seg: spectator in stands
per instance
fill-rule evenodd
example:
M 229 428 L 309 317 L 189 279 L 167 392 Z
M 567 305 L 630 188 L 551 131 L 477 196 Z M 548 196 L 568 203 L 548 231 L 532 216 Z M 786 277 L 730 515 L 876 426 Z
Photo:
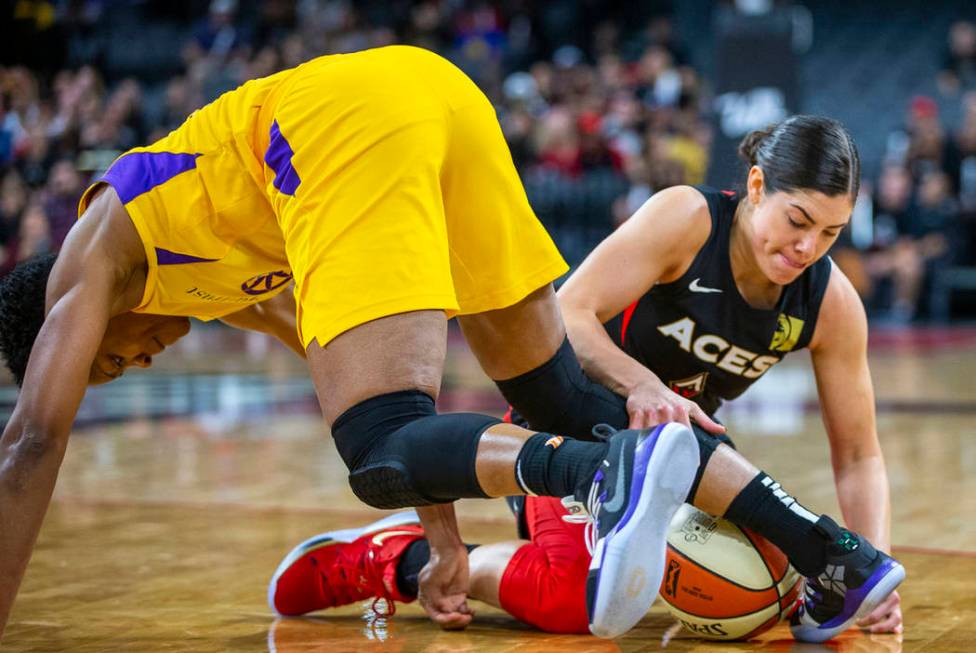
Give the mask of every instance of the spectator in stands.
M 48 138 L 46 132 L 46 125 L 42 122 L 36 122 L 27 129 L 26 147 L 17 164 L 28 186 L 35 187 L 42 185 L 45 181 L 53 159 L 52 154 L 51 142 Z
M 630 90 L 624 86 L 624 82 L 618 79 L 618 71 L 614 67 L 612 80 L 607 80 L 601 77 L 608 89 L 613 89 L 612 93 L 608 90 L 607 95 L 609 99 L 603 118 L 604 130 L 608 139 L 608 146 L 621 162 L 621 166 L 625 171 L 629 160 L 643 156 L 642 130 L 643 107 Z
M 247 66 L 246 78 L 250 79 L 254 79 L 271 75 L 283 69 L 280 53 L 276 47 L 267 46 L 259 50 Z
M 81 131 L 81 146 L 87 149 L 104 149 L 122 151 L 134 147 L 142 142 L 141 124 L 138 115 L 138 111 L 140 92 L 137 84 L 127 81 L 111 95 L 106 104 L 100 108 L 100 114 L 97 119 L 84 122 Z
M 976 26 L 968 21 L 961 20 L 954 23 L 950 29 L 947 48 L 943 61 L 939 81 L 940 88 L 947 94 L 955 94 L 958 90 L 973 87 L 976 83 Z
M 17 69 L 11 69 L 5 70 L 0 67 L 0 165 L 11 162 L 21 156 L 28 144 L 27 133 L 22 122 L 21 117 L 16 109 L 17 101 Z
M 519 71 L 510 75 L 503 83 L 503 104 L 499 108 L 499 120 L 517 168 L 523 171 L 535 158 L 533 139 L 537 118 L 548 110 L 548 106 L 540 96 L 535 78 L 528 73 Z
M 954 187 L 958 190 L 961 209 L 969 213 L 976 213 L 976 91 L 966 93 L 963 99 L 963 118 L 954 140 L 956 154 L 958 158 L 958 164 L 954 181 Z
M 16 115 L 19 122 L 25 129 L 36 123 L 38 119 L 39 105 L 38 99 L 39 93 L 37 79 L 34 73 L 23 67 L 15 67 L 8 70 L 4 80 L 4 89 L 9 99 L 9 111 Z
M 311 52 L 304 39 L 300 33 L 295 33 L 286 38 L 281 45 L 281 50 L 282 64 L 283 68 L 291 68 L 296 66 L 308 59 Z M 329 51 L 334 53 L 334 50 Z
M 948 167 L 947 137 L 939 116 L 938 106 L 932 98 L 925 96 L 916 96 L 910 103 L 908 130 L 909 142 L 907 154 L 907 163 L 914 179 L 920 179 L 923 174 L 933 169 L 944 170 Z
M 567 177 L 576 177 L 581 173 L 580 158 L 580 137 L 571 111 L 564 107 L 554 107 L 542 120 L 537 132 L 536 149 L 539 161 L 541 165 L 558 172 Z
M 646 159 L 642 156 L 633 156 L 625 160 L 624 170 L 629 186 L 627 192 L 616 200 L 613 205 L 613 228 L 618 227 L 637 211 L 654 193 L 650 180 L 650 175 Z
M 105 85 L 99 73 L 92 66 L 84 66 L 65 82 L 58 96 L 58 111 L 71 135 L 67 137 L 77 140 L 76 146 L 80 151 L 89 147 L 82 143 L 82 134 L 85 129 L 100 123 L 105 93 Z
M 486 1 L 462 3 L 453 20 L 453 43 L 450 54 L 453 62 L 473 79 L 479 87 L 490 95 L 496 95 L 501 79 L 501 65 L 507 45 L 507 36 L 502 24 L 502 17 L 499 9 Z
M 912 179 L 908 170 L 901 166 L 889 165 L 882 172 L 874 205 L 873 229 L 874 241 L 865 259 L 865 269 L 871 280 L 874 293 L 869 299 L 869 304 L 878 305 L 881 299 L 875 294 L 889 283 L 893 300 L 881 319 L 894 324 L 904 324 L 916 317 L 920 308 L 921 292 L 928 275 L 947 253 L 947 234 L 954 216 L 954 207 L 949 190 L 948 176 L 938 168 L 926 172 L 919 187 L 917 201 L 913 203 Z
M 180 125 L 192 111 L 202 105 L 202 98 L 195 100 L 190 84 L 185 76 L 180 75 L 172 78 L 166 83 L 162 105 L 153 119 L 154 128 L 149 137 L 149 141 L 155 141 Z
M 708 160 L 708 148 L 710 144 L 710 129 L 699 118 L 696 111 L 682 111 L 675 114 L 672 120 L 673 132 L 669 140 L 669 158 L 680 163 L 683 167 L 685 183 L 692 184 L 700 184 L 704 183 Z
M 15 262 L 19 262 L 36 255 L 52 251 L 50 237 L 49 221 L 42 202 L 37 198 L 32 198 L 26 206 L 21 221 L 14 251 Z
M 51 250 L 59 250 L 68 232 L 77 218 L 77 205 L 83 191 L 83 181 L 73 161 L 65 159 L 57 162 L 52 168 L 43 197 L 43 208 L 49 224 Z
M 21 217 L 29 197 L 28 190 L 21 176 L 16 169 L 9 168 L 0 181 L 0 246 L 6 248 L 16 237 L 19 230 Z
M 622 169 L 622 160 L 609 148 L 603 128 L 602 115 L 596 111 L 589 110 L 581 112 L 577 120 L 577 130 L 580 136 L 579 143 L 579 163 L 580 169 L 583 173 L 596 169 L 610 169 L 618 171 Z
M 686 184 L 687 175 L 685 167 L 679 160 L 672 155 L 672 139 L 666 132 L 658 130 L 649 130 L 646 134 L 645 142 L 651 185 L 655 192 L 673 186 Z
M 711 141 L 699 76 L 676 36 L 675 23 L 640 2 L 604 8 L 598 3 L 517 3 L 410 1 L 403 3 L 362 3 L 328 0 L 279 0 L 239 6 L 236 0 L 208 0 L 183 15 L 204 14 L 186 29 L 186 70 L 154 87 L 112 79 L 105 83 L 90 65 L 41 77 L 23 68 L 0 69 L 0 175 L 5 162 L 13 162 L 30 186 L 45 187 L 41 202 L 52 224 L 51 243 L 56 247 L 63 233 L 66 197 L 50 191 L 55 178 L 67 178 L 68 159 L 95 173 L 111 161 L 114 151 L 162 136 L 208 100 L 250 78 L 267 75 L 317 56 L 398 42 L 414 43 L 452 57 L 480 82 L 497 107 L 501 123 L 529 195 L 545 224 L 556 230 L 584 225 L 575 250 L 583 253 L 656 191 L 674 184 L 703 182 Z M 964 206 L 976 211 L 976 98 L 972 109 L 952 136 L 941 120 L 935 101 L 923 97 L 913 100 L 898 161 L 905 161 L 917 181 L 932 172 L 949 171 L 952 191 L 960 190 Z M 68 49 L 96 61 L 103 3 L 94 0 L 81 9 L 72 2 L 58 15 L 71 39 L 82 39 Z M 956 80 L 970 79 L 976 57 L 976 29 L 962 20 L 950 30 L 946 69 Z M 873 266 L 880 279 L 894 275 L 893 251 L 919 252 L 893 244 L 907 237 L 902 219 L 890 244 L 877 243 L 870 254 L 885 264 Z
M 236 17 L 238 6 L 237 0 L 211 0 L 208 16 L 197 23 L 193 29 L 192 38 L 184 50 L 184 57 L 188 64 L 204 59 L 210 59 L 213 63 L 225 62 L 238 54 L 240 50 L 249 46 L 250 40 L 247 30 L 237 24 Z
M 259 15 L 253 38 L 253 45 L 259 52 L 269 48 L 273 49 L 275 45 L 281 42 L 287 35 L 295 30 L 297 25 L 296 18 L 296 2 L 292 0 L 264 0 L 258 4 Z

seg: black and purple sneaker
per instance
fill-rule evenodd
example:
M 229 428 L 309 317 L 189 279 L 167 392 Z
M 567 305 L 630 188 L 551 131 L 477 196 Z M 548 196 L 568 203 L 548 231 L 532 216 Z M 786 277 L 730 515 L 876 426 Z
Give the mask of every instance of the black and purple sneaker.
M 578 492 L 576 498 L 584 502 L 590 517 L 587 526 L 587 545 L 593 555 L 585 588 L 590 631 L 599 637 L 612 638 L 622 635 L 635 626 L 646 613 L 656 597 L 663 577 L 666 555 L 666 536 L 672 516 L 685 500 L 693 482 L 699 463 L 699 449 L 694 433 L 679 423 L 668 423 L 651 429 L 618 431 L 609 440 L 609 449 L 585 496 Z
M 791 618 L 791 631 L 796 640 L 804 642 L 824 642 L 843 632 L 861 618 L 869 614 L 898 587 L 905 577 L 905 570 L 897 560 L 877 550 L 864 537 L 840 527 L 827 516 L 822 516 L 815 527 L 829 539 L 826 569 L 818 577 L 806 579 L 805 594 Z

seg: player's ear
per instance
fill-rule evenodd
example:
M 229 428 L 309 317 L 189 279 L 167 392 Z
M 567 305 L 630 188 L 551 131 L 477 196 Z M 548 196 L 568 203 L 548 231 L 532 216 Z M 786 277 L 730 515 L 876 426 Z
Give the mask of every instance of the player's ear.
M 753 165 L 748 174 L 746 185 L 747 195 L 749 200 L 753 205 L 757 205 L 762 199 L 764 192 L 764 174 L 761 168 L 757 165 Z

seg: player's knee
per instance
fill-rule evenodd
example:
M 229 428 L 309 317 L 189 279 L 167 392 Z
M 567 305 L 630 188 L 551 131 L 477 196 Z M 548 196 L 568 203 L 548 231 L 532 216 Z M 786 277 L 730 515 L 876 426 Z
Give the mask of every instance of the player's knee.
M 499 420 L 490 417 L 462 413 L 437 416 L 432 397 L 419 391 L 410 390 L 373 397 L 347 410 L 333 424 L 332 431 L 336 446 L 349 471 L 350 486 L 358 498 L 372 507 L 389 509 L 449 502 L 461 497 L 485 496 L 477 482 L 474 462 L 481 433 Z
M 511 560 L 499 588 L 499 599 L 503 608 L 518 619 L 546 632 L 569 634 L 589 632 L 585 598 L 586 581 L 590 559 L 581 539 L 578 543 L 580 551 L 578 556 L 561 558 L 550 555 L 549 548 L 534 541 L 524 546 Z
M 585 600 L 586 566 L 582 566 L 580 574 L 575 570 L 571 573 L 555 573 L 548 578 L 538 602 L 538 613 L 533 615 L 534 625 L 544 631 L 563 634 L 588 633 L 589 629 Z
M 585 375 L 567 338 L 550 360 L 533 370 L 517 377 L 495 382 L 502 394 L 530 427 L 536 430 L 556 433 L 583 440 L 592 440 L 591 429 L 596 424 L 605 423 L 618 428 L 625 428 L 628 422 L 625 400 L 599 384 L 594 382 Z
M 561 634 L 589 634 L 589 625 L 586 610 L 585 605 L 559 606 L 557 610 L 550 611 L 542 617 L 541 625 L 532 624 L 546 632 Z

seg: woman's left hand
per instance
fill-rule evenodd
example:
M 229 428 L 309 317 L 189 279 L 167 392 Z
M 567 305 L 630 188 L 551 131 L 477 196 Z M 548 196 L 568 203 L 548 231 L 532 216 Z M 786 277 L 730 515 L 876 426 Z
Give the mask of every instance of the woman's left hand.
M 871 614 L 857 622 L 858 626 L 872 633 L 901 633 L 903 629 L 902 614 L 900 604 L 900 596 L 896 590 L 874 610 Z

